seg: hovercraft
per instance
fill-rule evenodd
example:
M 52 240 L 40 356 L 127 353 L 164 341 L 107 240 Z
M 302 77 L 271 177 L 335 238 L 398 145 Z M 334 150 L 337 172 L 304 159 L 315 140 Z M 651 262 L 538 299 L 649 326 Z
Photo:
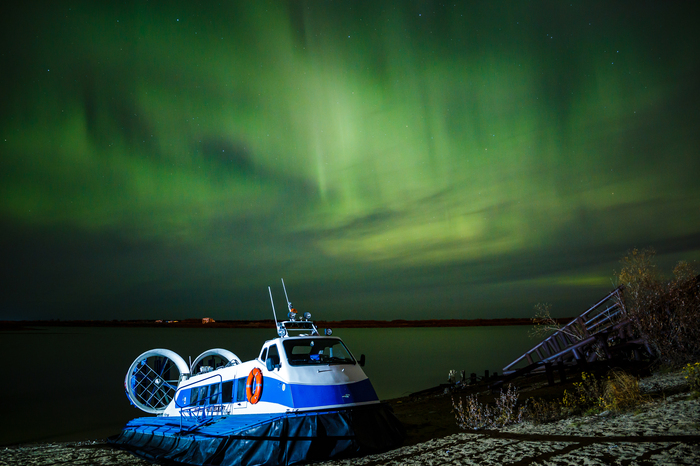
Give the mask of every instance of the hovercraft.
M 288 320 L 279 323 L 272 303 L 278 337 L 264 343 L 258 358 L 243 363 L 233 352 L 218 348 L 205 351 L 189 366 L 178 354 L 166 349 L 153 349 L 138 356 L 125 375 L 125 390 L 132 404 L 153 416 L 136 418 L 127 423 L 120 434 L 110 439 L 112 444 L 148 461 L 161 464 L 214 465 L 286 465 L 381 452 L 400 446 L 405 436 L 404 429 L 387 404 L 380 402 L 370 381 L 363 371 L 364 355 L 357 360 L 341 340 L 328 329 L 320 334 L 309 313 L 299 316 L 287 298 Z

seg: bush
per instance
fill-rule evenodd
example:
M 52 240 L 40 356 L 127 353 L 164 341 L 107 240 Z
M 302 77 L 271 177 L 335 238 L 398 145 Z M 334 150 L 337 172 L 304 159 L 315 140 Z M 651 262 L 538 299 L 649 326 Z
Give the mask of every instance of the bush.
M 458 425 L 461 429 L 470 430 L 489 429 L 500 428 L 508 425 L 522 422 L 525 407 L 523 406 L 516 410 L 517 401 L 519 396 L 518 389 L 509 384 L 507 391 L 501 390 L 500 396 L 496 399 L 494 407 L 478 402 L 476 395 L 469 395 L 463 400 L 458 398 L 457 402 L 452 398 L 453 411 Z
M 655 253 L 652 249 L 639 250 L 633 249 L 621 262 L 623 266 L 618 277 L 620 283 L 625 287 L 623 296 L 624 306 L 637 331 L 653 348 L 661 363 L 674 367 L 679 367 L 688 362 L 696 360 L 700 357 L 700 327 L 697 322 L 700 317 L 700 281 L 692 267 L 686 261 L 679 262 L 673 270 L 673 278 L 665 282 L 658 273 L 653 260 Z
M 641 394 L 639 387 L 639 382 L 637 378 L 620 370 L 613 370 L 608 373 L 604 387 L 603 394 L 599 404 L 603 409 L 617 411 L 629 409 L 647 401 Z
M 690 389 L 696 392 L 700 392 L 700 362 L 696 362 L 693 364 L 689 363 L 682 369 L 685 374 L 685 378 L 688 382 Z
M 565 390 L 562 398 L 549 401 L 539 399 L 531 401 L 524 414 L 524 419 L 537 423 L 551 422 L 575 415 L 599 413 L 603 411 L 618 411 L 627 410 L 645 402 L 646 398 L 641 395 L 637 378 L 619 370 L 611 370 L 605 378 L 596 378 L 593 374 L 585 372 L 581 373 L 581 382 L 573 383 L 573 390 Z
M 573 392 L 565 390 L 561 403 L 564 413 L 570 415 L 583 413 L 598 410 L 601 406 L 602 401 L 605 388 L 605 382 L 601 379 L 596 379 L 594 375 L 586 372 L 581 372 L 582 381 L 574 384 Z

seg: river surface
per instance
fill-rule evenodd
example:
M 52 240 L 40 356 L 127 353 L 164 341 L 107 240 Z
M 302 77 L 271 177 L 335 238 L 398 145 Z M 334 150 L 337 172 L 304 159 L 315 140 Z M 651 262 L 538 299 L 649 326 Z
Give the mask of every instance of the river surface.
M 0 424 L 0 445 L 35 442 L 87 440 L 106 437 L 117 433 L 128 420 L 145 414 L 130 404 L 124 392 L 124 379 L 131 362 L 144 351 L 154 348 L 167 348 L 181 355 L 185 361 L 193 360 L 203 351 L 213 348 L 228 348 L 244 361 L 257 357 L 264 341 L 275 337 L 274 329 L 213 329 L 37 328 L 31 330 L 0 332 L 0 350 L 5 362 L 1 395 L 3 420 Z M 355 356 L 366 354 L 365 370 L 381 400 L 395 398 L 445 383 L 450 369 L 483 375 L 484 370 L 501 373 L 503 367 L 538 342 L 527 337 L 530 326 L 506 326 L 500 327 L 350 329 L 336 329 L 333 334 L 342 338 Z

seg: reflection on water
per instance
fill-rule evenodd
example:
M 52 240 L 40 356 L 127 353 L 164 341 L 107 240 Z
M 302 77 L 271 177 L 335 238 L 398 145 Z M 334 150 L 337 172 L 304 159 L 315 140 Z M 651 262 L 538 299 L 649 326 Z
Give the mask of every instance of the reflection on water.
M 1 333 L 0 350 L 10 365 L 5 367 L 6 375 L 1 391 L 4 419 L 0 426 L 0 444 L 103 438 L 117 433 L 128 420 L 144 414 L 129 404 L 124 392 L 124 377 L 132 361 L 141 353 L 151 348 L 166 348 L 178 352 L 188 363 L 205 350 L 218 347 L 232 350 L 243 362 L 257 356 L 264 341 L 275 337 L 274 329 L 196 329 L 43 328 L 30 331 Z M 351 329 L 337 329 L 333 334 L 341 337 L 356 357 L 363 353 L 367 358 L 365 369 L 381 399 L 394 398 L 447 382 L 447 372 L 451 369 L 482 374 L 485 369 L 500 372 L 501 368 L 534 344 L 527 336 L 528 326 L 504 327 Z

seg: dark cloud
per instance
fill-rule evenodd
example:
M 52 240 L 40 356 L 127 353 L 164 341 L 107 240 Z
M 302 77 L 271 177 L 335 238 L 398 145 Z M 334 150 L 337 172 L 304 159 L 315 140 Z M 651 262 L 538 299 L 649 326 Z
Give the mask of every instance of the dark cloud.
M 0 57 L 5 108 L 0 117 L 0 233 L 4 275 L 0 319 L 183 317 L 205 313 L 216 318 L 259 318 L 267 315 L 267 287 L 285 276 L 295 303 L 327 318 L 501 317 L 529 315 L 536 301 L 553 301 L 563 316 L 609 291 L 618 259 L 631 247 L 655 246 L 665 267 L 679 259 L 699 259 L 698 111 L 698 38 L 691 10 L 680 4 L 649 2 L 633 6 L 602 3 L 490 4 L 444 4 L 437 2 L 241 2 L 217 6 L 175 2 L 167 8 L 140 2 L 57 2 L 10 5 L 0 19 L 4 50 Z

